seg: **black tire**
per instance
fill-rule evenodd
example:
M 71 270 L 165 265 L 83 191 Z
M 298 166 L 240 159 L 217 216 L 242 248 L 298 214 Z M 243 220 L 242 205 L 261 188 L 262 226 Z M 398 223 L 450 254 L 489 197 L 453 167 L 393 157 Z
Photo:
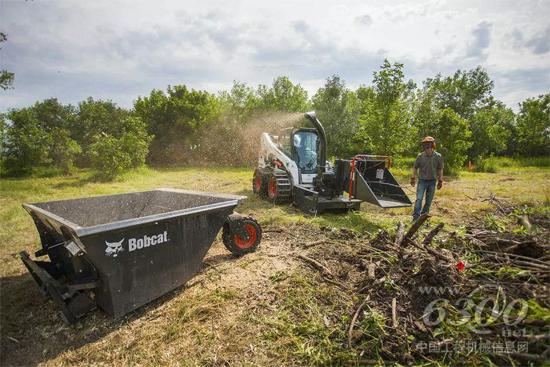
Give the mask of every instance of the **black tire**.
M 261 197 L 266 197 L 267 195 L 267 180 L 265 175 L 258 169 L 256 169 L 253 176 L 252 183 L 252 188 L 253 192 Z
M 291 201 L 291 183 L 288 174 L 284 171 L 279 169 L 275 169 L 273 173 L 270 174 L 267 183 L 267 199 L 274 203 L 283 203 Z
M 240 236 L 232 232 L 228 222 L 224 223 L 222 235 L 222 240 L 226 248 L 233 254 L 237 256 L 241 256 L 256 251 L 261 241 L 262 235 L 262 231 L 261 227 L 257 221 L 250 217 L 244 217 L 236 222 L 247 231 L 249 238 L 247 241 Z

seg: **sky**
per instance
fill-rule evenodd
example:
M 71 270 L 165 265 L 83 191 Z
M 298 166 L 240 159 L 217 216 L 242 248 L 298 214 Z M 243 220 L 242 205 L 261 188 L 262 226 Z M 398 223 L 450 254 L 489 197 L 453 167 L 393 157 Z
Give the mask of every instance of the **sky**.
M 340 75 L 351 89 L 371 84 L 373 74 L 385 59 L 405 64 L 405 76 L 420 85 L 424 79 L 438 74 L 451 75 L 458 69 L 466 70 L 481 65 L 494 81 L 494 95 L 515 110 L 522 100 L 550 92 L 550 0 L 456 1 L 435 0 L 353 1 L 318 0 L 314 1 L 211 1 L 136 1 L 0 0 L 0 31 L 7 34 L 8 40 L 0 45 L 0 68 L 16 73 L 12 90 L 0 91 L 0 112 L 31 105 L 38 100 L 56 96 L 63 103 L 76 104 L 89 96 L 99 99 L 108 99 L 129 108 L 137 97 L 148 95 L 152 89 L 165 89 L 169 85 L 184 84 L 191 88 L 216 92 L 230 89 L 234 80 L 254 85 L 271 83 L 275 77 L 283 75 L 300 84 L 312 95 L 330 75 Z

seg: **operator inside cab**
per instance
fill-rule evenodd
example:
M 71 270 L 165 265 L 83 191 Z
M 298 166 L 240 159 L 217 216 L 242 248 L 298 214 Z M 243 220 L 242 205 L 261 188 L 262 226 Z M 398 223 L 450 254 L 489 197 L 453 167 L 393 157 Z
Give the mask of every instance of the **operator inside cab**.
M 295 160 L 299 168 L 302 173 L 315 173 L 317 168 L 317 136 L 315 133 L 304 131 L 299 131 L 294 134 L 293 140 L 294 150 L 297 156 Z

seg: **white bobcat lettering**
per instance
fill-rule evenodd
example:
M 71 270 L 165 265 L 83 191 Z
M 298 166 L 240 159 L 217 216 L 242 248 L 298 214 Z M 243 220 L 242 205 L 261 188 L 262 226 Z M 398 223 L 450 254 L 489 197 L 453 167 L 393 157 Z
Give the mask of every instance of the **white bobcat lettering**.
M 141 238 L 128 238 L 128 252 L 131 252 L 153 246 L 166 243 L 170 241 L 167 231 L 154 235 L 145 235 Z M 125 239 L 125 238 L 117 242 L 111 242 L 105 241 L 107 246 L 105 250 L 105 256 L 116 257 L 119 253 L 124 251 L 123 243 Z
M 130 238 L 128 242 L 129 253 L 130 252 L 141 249 L 145 247 L 153 246 L 164 243 L 168 242 L 167 231 L 164 231 L 163 233 L 151 236 L 146 235 L 142 238 L 137 239 L 135 238 Z

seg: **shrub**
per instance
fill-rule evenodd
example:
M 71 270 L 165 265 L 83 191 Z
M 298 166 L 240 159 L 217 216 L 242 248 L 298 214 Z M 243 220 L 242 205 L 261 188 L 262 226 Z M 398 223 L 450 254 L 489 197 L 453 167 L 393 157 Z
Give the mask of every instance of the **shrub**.
M 112 179 L 127 169 L 131 167 L 131 158 L 129 153 L 123 149 L 122 139 L 118 139 L 112 136 L 104 136 L 97 139 L 90 147 L 90 152 L 92 165 L 98 172 L 100 177 L 108 179 Z
M 487 157 L 489 158 L 484 158 L 480 159 L 478 163 L 475 166 L 474 171 L 479 172 L 496 173 L 498 164 L 497 160 L 493 157 Z
M 142 120 L 134 117 L 125 119 L 123 124 L 125 132 L 120 137 L 104 134 L 96 135 L 93 142 L 90 146 L 89 154 L 92 165 L 98 172 L 99 176 L 106 179 L 112 179 L 127 169 L 138 167 L 144 164 L 149 150 L 149 145 L 153 137 L 148 135 L 145 130 L 145 126 Z

